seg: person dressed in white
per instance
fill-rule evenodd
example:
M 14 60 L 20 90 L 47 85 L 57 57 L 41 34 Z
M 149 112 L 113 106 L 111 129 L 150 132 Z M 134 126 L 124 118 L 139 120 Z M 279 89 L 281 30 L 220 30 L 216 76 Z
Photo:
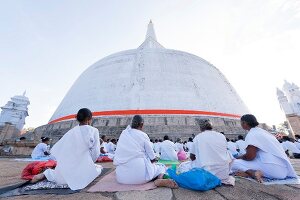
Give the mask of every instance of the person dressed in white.
M 259 124 L 256 119 L 254 115 L 247 114 L 241 117 L 241 125 L 243 129 L 249 131 L 245 139 L 246 145 L 247 143 L 246 153 L 235 160 L 232 165 L 232 172 L 239 176 L 250 177 L 254 178 L 259 182 L 263 182 L 262 177 L 277 179 L 284 179 L 287 177 L 296 177 L 296 174 L 284 150 L 281 145 L 278 141 L 273 135 L 266 131 L 258 127 Z
M 168 136 L 166 135 L 164 136 L 164 140 L 160 145 L 160 159 L 165 160 L 173 161 L 177 161 L 178 159 L 176 149 L 177 149 L 175 145 L 172 141 L 170 141 Z
M 237 157 L 238 155 L 237 146 L 235 142 L 231 141 L 227 138 L 226 137 L 227 143 L 227 147 L 229 151 L 232 155 L 233 157 Z
M 154 152 L 157 154 L 159 154 L 159 150 L 160 146 L 159 148 L 159 143 L 158 139 L 155 139 L 153 146 Z
M 88 108 L 83 108 L 78 111 L 76 119 L 79 121 L 79 125 L 75 127 L 70 130 L 55 144 L 51 150 L 51 154 L 55 157 L 57 161 L 57 165 L 55 169 L 48 169 L 42 173 L 33 177 L 33 183 L 41 180 L 45 178 L 50 181 L 59 184 L 66 184 L 73 190 L 77 190 L 85 188 L 89 184 L 98 176 L 101 175 L 102 167 L 94 164 L 98 157 L 100 153 L 100 145 L 99 134 L 98 129 L 91 126 L 92 118 L 92 113 Z
M 239 149 L 239 155 L 243 155 L 246 154 L 246 150 L 247 146 L 245 140 L 244 142 L 244 137 L 241 135 L 238 136 L 238 141 L 236 141 L 237 149 Z
M 178 138 L 175 144 L 177 154 L 178 160 L 182 161 L 187 159 L 187 156 L 180 138 Z
M 177 152 L 184 151 L 184 148 L 183 143 L 182 143 L 180 138 L 179 137 L 176 141 L 175 145 L 176 149 Z
M 131 126 L 129 126 L 121 133 L 115 153 L 115 155 L 113 163 L 116 167 L 116 177 L 118 182 L 122 184 L 143 184 L 155 179 L 155 185 L 173 188 L 178 188 L 177 184 L 173 180 L 167 179 L 162 179 L 166 171 L 166 167 L 163 165 L 154 163 L 157 161 L 153 150 L 150 144 L 150 140 L 147 134 L 142 131 L 144 122 L 143 118 L 139 115 L 135 115 L 132 120 Z
M 300 158 L 300 149 L 297 148 L 296 144 L 290 141 L 291 140 L 288 136 L 284 136 L 283 139 L 282 146 L 285 152 L 287 153 L 291 153 L 292 155 L 292 157 L 296 158 Z
M 193 143 L 193 138 L 190 137 L 188 140 L 188 143 L 187 141 L 186 146 L 189 153 L 191 149 L 192 149 Z
M 37 145 L 34 149 L 31 155 L 32 159 L 37 160 L 46 160 L 50 159 L 50 148 L 49 144 L 50 142 L 50 138 L 46 137 L 42 137 L 41 140 L 42 142 Z
M 227 149 L 227 144 L 226 139 L 224 135 L 218 132 L 212 130 L 213 128 L 211 122 L 207 119 L 203 119 L 199 121 L 199 123 L 201 132 L 195 137 L 193 141 L 193 145 L 190 151 L 191 155 L 190 156 L 193 163 L 194 167 L 202 168 L 210 172 L 216 176 L 220 179 L 222 183 L 230 185 L 234 185 L 235 179 L 231 176 L 229 176 L 230 170 L 230 164 L 232 161 L 231 157 Z
M 295 142 L 294 143 L 299 150 L 300 150 L 300 135 L 295 135 Z
M 108 153 L 107 148 L 107 143 L 108 145 L 106 135 L 102 135 L 101 137 L 102 143 L 99 145 L 101 145 L 100 148 L 100 153 L 104 155 L 106 155 Z
M 107 151 L 107 153 L 114 154 L 115 153 L 116 145 L 116 139 L 111 139 L 109 143 L 106 145 Z

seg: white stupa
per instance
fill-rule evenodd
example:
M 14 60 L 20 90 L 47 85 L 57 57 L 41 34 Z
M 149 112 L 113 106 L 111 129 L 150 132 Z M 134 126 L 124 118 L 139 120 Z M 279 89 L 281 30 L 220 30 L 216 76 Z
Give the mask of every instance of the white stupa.
M 224 132 L 232 138 L 239 134 L 246 133 L 240 126 L 239 117 L 249 111 L 230 83 L 218 69 L 200 57 L 182 51 L 167 49 L 158 42 L 152 23 L 150 20 L 145 40 L 137 49 L 127 50 L 113 54 L 102 59 L 86 69 L 79 77 L 67 93 L 47 124 L 35 129 L 35 137 L 46 136 L 51 137 L 54 142 L 63 136 L 68 130 L 77 125 L 75 117 L 79 109 L 85 107 L 91 109 L 93 113 L 93 126 L 97 128 L 101 134 L 105 134 L 116 138 L 131 121 L 133 115 L 140 114 L 145 118 L 144 130 L 152 138 L 161 138 L 166 133 L 172 138 L 186 138 L 199 132 L 199 118 L 208 118 L 213 122 L 215 130 Z
M 83 107 L 87 107 L 93 111 L 95 117 L 112 116 L 122 116 L 138 114 L 147 115 L 190 115 L 205 116 L 238 119 L 242 114 L 249 113 L 247 108 L 235 90 L 221 72 L 214 66 L 200 57 L 182 51 L 167 49 L 158 42 L 155 33 L 152 22 L 150 20 L 145 40 L 137 49 L 127 50 L 113 54 L 102 59 L 86 69 L 75 82 L 62 101 L 54 113 L 49 122 L 51 124 L 64 121 L 73 120 L 78 110 Z
M 10 101 L 8 101 L 6 105 L 1 107 L 2 110 L 0 116 L 0 126 L 4 126 L 7 123 L 16 126 L 14 127 L 21 131 L 23 128 L 25 124 L 25 119 L 28 115 L 28 106 L 30 103 L 29 99 L 25 96 L 27 92 L 24 92 L 23 95 L 17 95 L 13 97 L 12 97 Z

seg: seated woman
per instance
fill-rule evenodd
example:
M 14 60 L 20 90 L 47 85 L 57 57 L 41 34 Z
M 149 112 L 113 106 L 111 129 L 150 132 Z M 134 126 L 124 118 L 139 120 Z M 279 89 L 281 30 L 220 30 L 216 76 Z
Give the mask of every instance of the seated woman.
M 99 133 L 97 129 L 91 126 L 92 118 L 92 113 L 88 108 L 83 108 L 78 111 L 76 119 L 79 121 L 79 125 L 75 127 L 66 133 L 52 148 L 51 153 L 57 160 L 57 166 L 54 170 L 52 169 L 48 169 L 43 173 L 35 176 L 32 181 L 33 183 L 45 178 L 50 181 L 55 182 L 59 184 L 66 184 L 73 190 L 77 190 L 85 188 L 88 184 L 92 182 L 95 178 L 101 174 L 102 168 L 101 166 L 96 166 L 94 163 L 97 159 L 100 154 L 100 148 Z
M 50 138 L 46 137 L 42 137 L 41 140 L 42 142 L 37 145 L 34 149 L 31 155 L 32 159 L 37 160 L 49 160 L 50 158 L 50 149 L 49 145 L 50 141 Z
M 128 126 L 121 134 L 117 146 L 115 153 L 114 162 L 113 162 L 116 167 L 116 173 L 117 181 L 122 184 L 143 184 L 155 179 L 155 185 L 160 187 L 178 188 L 177 184 L 173 181 L 169 179 L 162 179 L 166 171 L 166 167 L 163 165 L 155 164 L 156 160 L 154 152 L 150 144 L 150 140 L 147 134 L 142 131 L 144 122 L 142 117 L 138 115 L 133 117 L 131 126 Z
M 249 131 L 245 139 L 246 144 L 247 146 L 246 150 L 246 154 L 243 155 L 234 160 L 232 167 L 232 171 L 239 176 L 251 177 L 255 179 L 259 182 L 262 182 L 262 177 L 277 179 L 283 179 L 287 177 L 296 177 L 296 174 L 284 150 L 281 145 L 275 137 L 271 134 L 261 128 L 257 127 L 259 124 L 256 119 L 253 115 L 248 114 L 241 117 L 241 125 L 243 129 Z
M 177 153 L 178 160 L 182 161 L 187 159 L 187 156 L 185 150 L 184 152 L 184 147 L 182 143 L 180 138 L 178 138 L 175 144 Z
M 164 136 L 164 140 L 160 145 L 160 159 L 165 160 L 173 161 L 177 161 L 178 159 L 176 149 L 177 151 L 177 149 L 175 145 L 172 141 L 170 141 L 168 136 L 166 135 Z
M 207 119 L 203 119 L 199 121 L 201 133 L 200 133 L 194 138 L 193 143 L 190 150 L 190 155 L 192 162 L 192 167 L 202 168 L 210 172 L 219 178 L 223 184 L 234 185 L 235 179 L 231 176 L 229 176 L 230 170 L 230 164 L 232 161 L 231 157 L 227 150 L 227 143 L 226 139 L 224 135 L 218 132 L 212 130 L 213 128 L 211 122 Z

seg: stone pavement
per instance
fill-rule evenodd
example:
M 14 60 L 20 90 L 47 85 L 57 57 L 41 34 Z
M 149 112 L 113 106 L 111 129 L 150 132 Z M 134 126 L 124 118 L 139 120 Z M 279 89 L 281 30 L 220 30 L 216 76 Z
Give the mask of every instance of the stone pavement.
M 92 199 L 103 200 L 140 200 L 144 199 L 159 200 L 172 200 L 176 199 L 201 200 L 222 200 L 226 199 L 241 200 L 259 199 L 264 200 L 275 199 L 296 200 L 300 200 L 300 185 L 277 185 L 267 186 L 243 179 L 237 178 L 235 187 L 225 186 L 219 187 L 213 190 L 205 192 L 198 192 L 187 190 L 182 188 L 173 190 L 165 188 L 160 188 L 148 191 L 135 191 L 111 193 L 90 193 L 84 192 L 68 195 L 30 195 L 6 198 L 7 200 L 18 199 L 30 200 L 34 199 L 45 200 L 77 200 L 81 199 L 88 200 Z M 0 187 L 9 185 L 20 182 L 20 173 L 24 166 L 26 166 L 27 162 L 18 162 L 11 159 L 0 159 Z M 293 165 L 299 176 L 300 174 L 300 160 L 292 160 Z M 112 163 L 104 163 L 102 167 L 112 167 Z

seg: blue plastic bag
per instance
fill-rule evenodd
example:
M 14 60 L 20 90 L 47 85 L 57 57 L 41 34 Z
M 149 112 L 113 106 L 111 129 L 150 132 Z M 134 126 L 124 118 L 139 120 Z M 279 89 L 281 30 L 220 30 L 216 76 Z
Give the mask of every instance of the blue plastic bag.
M 171 179 L 173 179 L 180 187 L 192 190 L 203 191 L 211 190 L 212 189 L 220 185 L 221 185 L 221 180 L 217 177 L 209 172 L 203 169 L 199 168 L 194 168 L 190 170 L 190 171 L 182 173 L 178 175 L 177 175 L 175 170 L 171 169 L 168 169 L 167 172 Z

